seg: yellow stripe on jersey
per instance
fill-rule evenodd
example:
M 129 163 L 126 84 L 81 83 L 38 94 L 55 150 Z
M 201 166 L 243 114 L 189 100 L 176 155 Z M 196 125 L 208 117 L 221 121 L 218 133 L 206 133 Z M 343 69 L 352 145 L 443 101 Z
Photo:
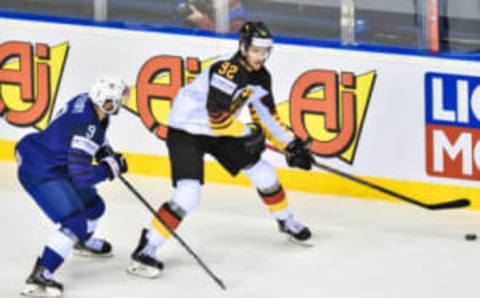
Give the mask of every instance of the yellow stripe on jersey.
M 282 121 L 280 117 L 277 113 L 273 113 L 272 115 L 275 120 L 280 126 L 283 130 L 287 132 L 289 130 L 286 124 Z
M 261 126 L 264 131 L 267 140 L 274 144 L 275 146 L 281 150 L 284 150 L 287 146 L 289 144 L 286 144 L 280 140 L 269 130 L 267 126 L 261 119 L 258 115 L 253 106 L 249 106 L 251 115 L 253 121 Z M 288 129 L 287 127 L 276 113 L 272 114 L 271 115 L 275 122 L 286 132 L 284 133 L 288 133 Z
M 231 117 L 229 117 L 224 120 L 220 122 L 215 122 L 211 120 L 209 124 L 212 129 L 218 130 L 223 129 L 229 126 L 233 123 L 233 118 Z
M 231 116 L 231 113 L 227 112 L 209 112 L 209 122 L 216 125 L 220 125 L 221 124 L 228 120 Z
M 224 136 L 239 137 L 244 135 L 246 130 L 246 125 L 232 116 L 220 124 L 210 122 L 210 126 L 212 130 L 212 133 L 218 136 Z

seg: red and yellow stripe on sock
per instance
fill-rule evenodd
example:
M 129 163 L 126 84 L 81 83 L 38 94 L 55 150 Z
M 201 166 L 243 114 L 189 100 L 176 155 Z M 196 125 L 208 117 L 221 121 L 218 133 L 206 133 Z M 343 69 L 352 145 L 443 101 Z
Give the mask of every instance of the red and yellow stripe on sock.
M 162 220 L 165 224 L 165 225 L 157 219 L 153 218 L 151 223 L 155 230 L 159 232 L 163 237 L 167 238 L 171 236 L 170 230 L 175 231 L 180 224 L 182 220 L 183 216 L 172 210 L 168 202 L 162 205 L 159 209 L 157 213 Z
M 268 208 L 272 213 L 282 212 L 288 208 L 288 201 L 286 197 L 286 195 L 282 187 L 280 185 L 275 191 L 267 193 L 258 190 L 258 192 L 262 200 Z

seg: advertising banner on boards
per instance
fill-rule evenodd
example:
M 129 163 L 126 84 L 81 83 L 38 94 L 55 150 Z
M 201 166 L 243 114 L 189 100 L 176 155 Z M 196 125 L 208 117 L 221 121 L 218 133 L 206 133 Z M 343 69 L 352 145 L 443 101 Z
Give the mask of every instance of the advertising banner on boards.
M 376 53 L 276 43 L 267 65 L 272 77 L 272 86 L 279 115 L 298 136 L 313 138 L 312 151 L 320 160 L 355 175 L 387 180 L 401 187 L 414 189 L 434 185 L 452 187 L 476 187 L 475 181 L 480 175 L 479 121 L 480 117 L 480 78 L 476 77 L 480 70 L 480 63 L 383 53 Z M 131 99 L 123 112 L 113 120 L 109 138 L 118 150 L 132 154 L 166 158 L 167 152 L 164 142 L 168 127 L 167 118 L 171 103 L 180 88 L 189 83 L 203 70 L 217 60 L 234 54 L 238 46 L 238 41 L 230 39 L 161 32 L 147 32 L 122 29 L 5 19 L 0 19 L 0 27 L 5 28 L 0 37 L 0 141 L 6 153 L 0 156 L 9 156 L 15 142 L 25 134 L 44 129 L 57 111 L 69 99 L 82 92 L 87 92 L 97 75 L 108 74 L 122 77 L 130 87 Z M 287 170 L 282 156 L 268 151 L 264 156 L 278 168 Z M 301 190 L 336 193 L 330 187 L 316 182 L 313 186 L 296 188 Z M 246 110 L 240 119 L 250 121 Z

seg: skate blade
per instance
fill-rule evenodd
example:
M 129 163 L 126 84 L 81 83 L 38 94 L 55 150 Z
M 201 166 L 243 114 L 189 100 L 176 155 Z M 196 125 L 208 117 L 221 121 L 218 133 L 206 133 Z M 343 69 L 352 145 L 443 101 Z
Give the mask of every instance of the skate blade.
M 75 249 L 73 253 L 76 256 L 80 257 L 95 258 L 102 259 L 111 258 L 113 257 L 113 253 L 110 252 L 105 254 L 96 254 L 85 250 L 81 250 Z
M 22 296 L 38 298 L 57 298 L 61 297 L 62 293 L 59 289 L 46 287 L 42 287 L 37 285 L 27 285 L 26 287 L 21 293 Z
M 162 270 L 148 266 L 142 264 L 136 261 L 132 261 L 132 262 L 127 269 L 127 273 L 128 273 L 135 276 L 146 278 L 154 279 L 160 277 L 162 274 Z
M 312 243 L 311 238 L 307 240 L 301 241 L 296 239 L 292 236 L 287 236 L 287 241 L 288 241 L 295 244 L 299 246 L 310 248 L 315 246 L 313 242 Z

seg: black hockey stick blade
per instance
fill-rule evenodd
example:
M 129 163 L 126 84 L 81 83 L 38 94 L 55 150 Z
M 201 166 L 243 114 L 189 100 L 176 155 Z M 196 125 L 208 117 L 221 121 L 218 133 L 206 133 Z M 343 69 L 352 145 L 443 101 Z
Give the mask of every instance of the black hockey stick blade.
M 466 207 L 470 205 L 470 200 L 463 198 L 445 202 L 435 203 L 430 204 L 422 202 L 416 199 L 386 188 L 377 184 L 362 179 L 358 177 L 334 168 L 324 164 L 322 164 L 315 160 L 312 160 L 312 164 L 316 167 L 335 174 L 358 183 L 394 197 L 408 203 L 430 210 L 439 210 L 459 208 Z
M 426 208 L 433 210 L 450 209 L 467 207 L 470 206 L 471 202 L 469 199 L 465 198 L 461 198 L 459 199 L 447 202 L 438 203 L 434 204 L 426 205 Z

